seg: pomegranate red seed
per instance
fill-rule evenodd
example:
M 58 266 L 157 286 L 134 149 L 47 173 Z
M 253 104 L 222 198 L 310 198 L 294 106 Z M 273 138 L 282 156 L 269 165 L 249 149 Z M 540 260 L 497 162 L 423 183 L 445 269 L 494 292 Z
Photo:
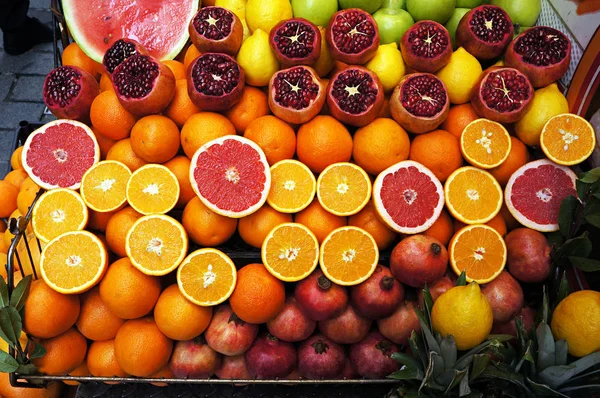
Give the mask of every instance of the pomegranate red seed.
M 342 52 L 350 54 L 355 54 L 360 52 L 372 45 L 373 41 L 373 37 L 375 37 L 377 28 L 367 17 L 366 13 L 357 11 L 353 11 L 342 13 L 337 15 L 335 20 L 332 25 L 333 35 L 336 45 Z
M 370 75 L 360 70 L 352 68 L 347 68 L 349 69 L 338 75 L 333 84 L 332 95 L 340 108 L 345 111 L 352 114 L 359 114 L 365 112 L 376 100 L 378 92 L 378 88 L 375 82 Z
M 62 109 L 69 104 L 71 100 L 77 96 L 81 89 L 80 81 L 81 77 L 80 73 L 72 68 L 67 66 L 62 66 L 51 71 L 49 76 L 47 79 L 46 92 L 43 94 L 48 106 L 59 105 Z
M 525 76 L 519 74 L 514 70 L 504 69 L 498 72 L 491 72 L 483 85 L 481 91 L 482 97 L 487 106 L 500 112 L 510 112 L 521 108 L 524 101 L 530 98 L 530 86 Z
M 426 58 L 433 58 L 439 55 L 446 50 L 449 44 L 447 38 L 447 34 L 441 32 L 440 27 L 433 23 L 432 23 L 426 21 L 418 23 L 418 28 L 410 31 L 408 38 L 408 42 L 412 45 L 411 48 L 415 55 Z
M 489 43 L 497 43 L 503 40 L 505 35 L 511 31 L 511 23 L 502 12 L 500 12 L 494 7 L 484 7 L 475 10 L 472 17 L 470 24 L 471 29 L 479 39 Z
M 305 58 L 313 52 L 316 36 L 316 32 L 304 23 L 292 20 L 284 24 L 276 31 L 274 39 L 276 45 L 279 52 L 290 58 Z
M 278 72 L 273 82 L 273 86 L 275 90 L 274 100 L 278 103 L 284 106 L 299 110 L 307 108 L 318 95 L 320 87 L 313 79 L 313 75 L 303 67 L 293 67 L 284 72 Z
M 405 109 L 412 115 L 420 117 L 431 117 L 439 113 L 445 107 L 447 99 L 445 90 L 443 85 L 439 79 L 432 75 L 420 75 L 410 78 L 404 82 L 400 95 L 400 99 Z
M 104 56 L 103 61 L 104 65 L 109 73 L 113 73 L 115 68 L 119 65 L 126 59 L 138 53 L 134 44 L 126 41 L 122 39 L 119 39 L 107 50 Z
M 150 93 L 159 75 L 159 65 L 149 56 L 137 54 L 127 58 L 119 67 L 113 75 L 113 83 L 119 94 L 127 98 L 142 98 Z
M 525 62 L 539 66 L 549 66 L 557 63 L 566 58 L 569 45 L 568 39 L 563 33 L 553 28 L 547 27 L 536 27 L 525 32 L 516 42 L 514 48 L 517 53 L 522 56 Z
M 205 7 L 198 13 L 196 15 L 193 21 L 193 25 L 196 31 L 201 35 L 209 39 L 216 40 L 220 40 L 226 37 L 231 33 L 231 29 L 234 19 L 232 12 L 222 7 Z
M 211 96 L 222 96 L 231 92 L 237 87 L 240 77 L 240 72 L 239 65 L 230 57 L 222 54 L 214 53 L 209 53 L 201 56 L 195 64 L 192 73 L 192 80 L 197 91 Z

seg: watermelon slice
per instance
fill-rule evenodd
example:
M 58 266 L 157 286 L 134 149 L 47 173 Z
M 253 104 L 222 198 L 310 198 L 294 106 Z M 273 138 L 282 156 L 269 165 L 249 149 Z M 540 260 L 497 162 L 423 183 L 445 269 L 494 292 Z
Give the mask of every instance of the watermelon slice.
M 161 60 L 173 59 L 182 49 L 189 38 L 188 27 L 189 22 L 197 11 L 199 7 L 199 0 L 182 0 L 178 1 L 156 0 L 62 0 L 64 15 L 70 32 L 74 39 L 85 53 L 100 64 L 105 51 L 119 38 L 129 38 L 138 41 L 155 57 Z

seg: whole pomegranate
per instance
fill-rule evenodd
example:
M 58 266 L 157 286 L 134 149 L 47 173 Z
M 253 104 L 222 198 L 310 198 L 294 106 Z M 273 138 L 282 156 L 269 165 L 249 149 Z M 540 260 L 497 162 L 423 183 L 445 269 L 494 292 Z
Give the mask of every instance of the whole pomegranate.
M 251 379 L 251 376 L 247 369 L 244 357 L 244 355 L 238 355 L 234 356 L 224 356 L 222 360 L 221 365 L 215 372 L 216 376 L 222 379 L 231 379 L 246 380 Z
M 308 379 L 330 379 L 342 373 L 345 363 L 345 355 L 344 348 L 340 345 L 328 339 L 322 335 L 316 334 L 300 344 L 298 348 L 298 370 L 301 375 Z
M 364 340 L 350 347 L 350 359 L 354 368 L 360 376 L 370 379 L 379 379 L 384 378 L 399 369 L 400 364 L 390 357 L 395 352 L 399 352 L 397 346 L 382 336 L 381 333 L 375 331 L 370 333 Z
M 505 241 L 507 248 L 507 262 L 508 270 L 518 281 L 526 283 L 535 283 L 544 281 L 549 276 L 551 269 L 550 246 L 543 234 L 528 228 L 517 228 L 509 233 L 506 237 Z
M 350 304 L 343 313 L 334 318 L 321 321 L 318 322 L 319 331 L 328 338 L 333 341 L 340 344 L 353 344 L 358 342 L 366 337 L 372 325 L 372 321 L 358 314 Z
M 221 364 L 221 355 L 213 350 L 210 346 L 207 345 L 204 339 L 200 336 L 192 340 L 176 342 L 169 365 L 176 378 L 208 378 L 212 376 Z
M 230 356 L 243 354 L 250 348 L 258 333 L 258 325 L 244 322 L 234 313 L 229 305 L 225 303 L 218 306 L 214 312 L 211 322 L 205 332 L 206 341 L 209 346 L 216 351 L 222 354 Z
M 324 275 L 320 269 L 317 269 L 308 277 L 298 283 L 295 288 L 294 296 L 298 305 L 307 316 L 312 320 L 319 321 L 333 318 L 343 312 L 348 304 L 348 293 L 344 287 L 334 284 Z
M 432 237 L 420 234 L 410 236 L 400 241 L 392 251 L 390 259 L 390 268 L 392 273 L 397 280 L 410 286 L 420 288 L 441 278 L 446 271 L 448 260 L 448 254 L 446 249 L 440 241 Z
M 391 316 L 377 321 L 377 325 L 379 330 L 382 335 L 391 341 L 396 344 L 407 345 L 413 329 L 416 333 L 422 329 L 418 318 L 414 310 L 416 305 L 410 301 L 404 300 L 397 308 Z
M 349 358 L 347 356 L 346 358 L 344 366 L 344 367 L 342 371 L 335 379 L 347 379 L 345 380 L 355 379 L 359 378 L 359 376 L 355 369 L 353 367 Z
M 455 286 L 455 281 L 451 276 L 445 275 L 441 278 L 431 284 L 428 284 L 428 289 L 431 295 L 434 302 L 440 296 L 448 290 Z M 417 293 L 417 297 L 419 305 L 422 306 L 424 305 L 424 298 L 422 289 L 418 289 Z
M 502 272 L 491 282 L 487 284 L 482 288 L 482 292 L 492 307 L 494 322 L 506 322 L 513 318 L 522 307 L 524 298 L 522 289 L 519 283 L 507 272 Z
M 316 327 L 316 322 L 308 318 L 300 308 L 293 296 L 288 296 L 283 309 L 275 318 L 266 323 L 267 327 L 270 334 L 284 341 L 291 342 L 297 342 L 305 340 L 313 333 Z
M 97 82 L 93 76 L 87 72 L 75 66 L 61 66 L 49 72 L 44 81 L 43 88 L 43 92 L 44 102 L 53 115 L 62 119 L 71 119 L 80 121 L 88 124 L 90 120 L 90 110 L 93 99 L 99 94 L 100 90 Z
M 508 321 L 503 323 L 495 322 L 492 327 L 491 334 L 506 334 L 511 335 L 516 337 L 516 327 L 515 318 L 519 318 L 523 324 L 524 327 L 527 332 L 531 331 L 531 329 L 535 327 L 534 323 L 536 314 L 536 310 L 530 307 L 523 307 L 516 316 Z
M 401 283 L 394 278 L 389 268 L 378 265 L 372 275 L 364 282 L 351 288 L 350 293 L 351 302 L 354 308 L 362 315 L 370 319 L 379 319 L 384 318 L 392 314 L 404 297 L 404 289 Z
M 293 371 L 296 364 L 297 356 L 295 347 L 290 343 L 278 339 L 274 336 L 264 333 L 257 338 L 252 346 L 245 354 L 246 366 L 249 372 L 254 378 L 263 379 L 272 379 L 285 377 Z

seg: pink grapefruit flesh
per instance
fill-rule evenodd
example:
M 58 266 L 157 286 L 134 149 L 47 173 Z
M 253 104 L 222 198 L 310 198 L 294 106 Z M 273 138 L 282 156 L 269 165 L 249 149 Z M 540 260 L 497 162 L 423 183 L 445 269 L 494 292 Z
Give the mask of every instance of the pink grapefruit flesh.
M 234 218 L 239 218 L 251 214 L 260 208 L 265 202 L 269 192 L 271 181 L 270 169 L 264 153 L 255 143 L 243 137 L 235 136 L 225 136 L 210 141 L 197 150 L 192 159 L 190 170 L 190 180 L 194 190 L 204 204 L 218 214 Z
M 444 197 L 443 188 L 440 182 L 431 171 L 419 163 L 407 160 L 399 162 L 380 173 L 373 186 L 373 199 L 378 213 L 387 225 L 399 233 L 410 234 L 416 234 L 427 230 L 439 217 L 444 205 Z
M 541 232 L 549 232 L 559 230 L 558 219 L 561 202 L 570 195 L 577 196 L 575 182 L 577 177 L 573 171 L 566 167 L 558 165 L 546 159 L 540 159 L 526 164 L 513 173 L 509 180 L 505 189 L 505 202 L 510 212 L 522 225 Z
M 25 143 L 22 153 L 22 159 L 23 167 L 34 182 L 44 189 L 63 188 L 78 189 L 84 174 L 87 170 L 100 160 L 100 149 L 92 130 L 86 125 L 80 122 L 72 120 L 57 120 L 46 124 L 30 134 Z

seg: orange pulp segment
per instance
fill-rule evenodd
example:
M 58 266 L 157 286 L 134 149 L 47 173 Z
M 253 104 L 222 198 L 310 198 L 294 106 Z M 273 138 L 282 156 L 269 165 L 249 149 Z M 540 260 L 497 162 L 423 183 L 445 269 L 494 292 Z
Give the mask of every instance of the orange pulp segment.
M 78 193 L 70 189 L 58 188 L 46 192 L 36 201 L 33 211 L 31 220 L 33 232 L 41 241 L 46 243 L 58 236 L 66 232 L 83 230 L 88 222 L 88 209 L 81 197 Z
M 140 168 L 133 173 L 128 181 L 126 191 L 127 199 L 132 208 L 144 215 L 155 214 L 163 214 L 173 209 L 179 198 L 180 192 L 180 187 L 177 178 L 167 167 L 156 164 L 148 164 Z
M 89 208 L 97 212 L 110 212 L 119 209 L 127 200 L 126 192 L 127 184 L 132 173 L 126 165 L 120 162 L 112 160 L 106 160 L 98 163 L 91 167 L 83 176 L 80 188 L 82 198 Z
M 340 216 L 347 216 L 355 214 L 364 208 L 370 199 L 372 190 L 372 185 L 368 175 L 364 170 L 355 164 L 344 162 L 331 164 L 321 173 L 317 181 L 317 196 L 319 201 L 324 208 L 331 213 Z
M 587 159 L 595 149 L 596 143 L 595 131 L 589 122 L 580 116 L 572 114 L 562 114 L 553 117 L 546 123 L 542 130 L 540 138 L 540 143 L 543 151 L 549 159 L 558 164 L 568 166 L 580 163 Z
M 487 222 L 497 215 L 501 208 L 503 201 L 503 197 L 501 187 L 495 179 L 489 172 L 469 166 L 466 166 L 458 169 L 450 175 L 445 184 L 444 190 L 446 205 L 448 209 L 454 217 L 466 224 L 478 224 Z
M 307 207 L 313 200 L 316 190 L 316 180 L 311 170 L 304 164 L 296 160 L 285 159 L 276 163 L 271 168 L 271 187 L 267 200 L 268 204 L 279 212 L 288 213 L 296 213 Z
M 466 160 L 474 166 L 486 169 L 494 168 L 502 164 L 507 158 L 511 149 L 511 140 L 508 131 L 499 123 L 486 119 L 477 119 L 466 126 L 463 131 L 460 138 L 461 151 Z

